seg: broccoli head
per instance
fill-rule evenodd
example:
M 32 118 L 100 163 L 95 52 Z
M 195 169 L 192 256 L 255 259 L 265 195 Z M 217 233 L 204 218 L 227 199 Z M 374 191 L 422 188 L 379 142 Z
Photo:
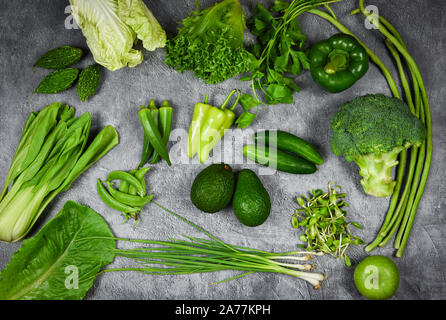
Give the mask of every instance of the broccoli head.
M 398 163 L 397 158 L 400 152 L 412 146 L 418 146 L 422 144 L 426 136 L 426 130 L 424 124 L 412 114 L 408 106 L 400 99 L 388 97 L 382 94 L 369 94 L 357 98 L 342 105 L 340 109 L 331 120 L 331 128 L 333 132 L 331 143 L 333 153 L 338 156 L 345 155 L 347 162 L 355 161 L 360 168 L 361 184 L 367 194 L 378 197 L 384 197 L 392 195 L 396 183 L 392 177 L 392 170 Z

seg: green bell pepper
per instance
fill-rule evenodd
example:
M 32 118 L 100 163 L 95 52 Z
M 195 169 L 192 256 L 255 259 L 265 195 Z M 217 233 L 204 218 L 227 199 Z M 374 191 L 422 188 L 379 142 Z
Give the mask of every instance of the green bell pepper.
M 321 41 L 314 45 L 310 51 L 309 56 L 310 69 L 313 80 L 326 90 L 332 93 L 337 93 L 345 90 L 349 88 L 367 72 L 369 67 L 369 59 L 366 51 L 355 38 L 347 34 L 339 33 L 326 40 Z

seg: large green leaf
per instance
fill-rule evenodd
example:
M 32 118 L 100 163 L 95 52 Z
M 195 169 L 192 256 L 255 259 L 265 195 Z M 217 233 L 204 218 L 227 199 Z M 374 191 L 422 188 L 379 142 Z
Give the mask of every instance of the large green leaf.
M 97 274 L 102 267 L 112 262 L 114 258 L 115 241 L 111 238 L 113 234 L 102 217 L 89 208 L 80 205 L 72 201 L 68 201 L 58 215 L 48 223 L 33 237 L 23 241 L 23 245 L 12 257 L 8 265 L 0 274 L 0 299 L 28 299 L 51 300 L 82 299 L 93 284 Z

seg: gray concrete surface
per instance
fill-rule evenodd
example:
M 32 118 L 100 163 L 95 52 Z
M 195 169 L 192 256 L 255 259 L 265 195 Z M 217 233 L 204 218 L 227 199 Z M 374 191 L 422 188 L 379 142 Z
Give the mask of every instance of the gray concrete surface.
M 94 131 L 108 124 L 115 125 L 120 137 L 120 144 L 78 179 L 70 190 L 60 195 L 49 205 L 31 233 L 35 233 L 59 211 L 67 200 L 74 200 L 95 210 L 101 214 L 118 237 L 162 239 L 183 234 L 200 235 L 195 230 L 163 212 L 153 205 L 146 207 L 145 215 L 136 228 L 123 223 L 119 213 L 105 206 L 95 192 L 95 181 L 115 169 L 133 169 L 139 161 L 142 142 L 142 131 L 137 115 L 138 107 L 153 98 L 158 102 L 168 98 L 175 109 L 174 127 L 188 129 L 194 105 L 208 92 L 212 102 L 219 103 L 231 88 L 247 89 L 247 85 L 234 78 L 218 85 L 206 85 L 189 73 L 180 74 L 163 65 L 164 51 L 144 52 L 144 63 L 133 69 L 126 68 L 115 72 L 104 71 L 99 93 L 86 103 L 78 101 L 75 88 L 57 95 L 30 95 L 47 71 L 31 67 L 37 58 L 49 49 L 63 45 L 72 45 L 87 48 L 80 30 L 66 29 L 64 23 L 68 15 L 63 13 L 69 1 L 12 1 L 0 0 L 0 159 L 0 181 L 2 185 L 19 140 L 19 136 L 29 112 L 40 109 L 55 101 L 61 101 L 75 107 L 78 115 L 88 110 L 92 113 Z M 156 165 L 150 173 L 148 186 L 160 203 L 181 214 L 228 242 L 267 250 L 284 251 L 296 249 L 299 232 L 290 227 L 290 219 L 296 207 L 295 197 L 316 187 L 324 188 L 330 180 L 343 186 L 350 204 L 349 217 L 365 226 L 364 230 L 356 233 L 368 242 L 374 238 L 384 218 L 390 200 L 367 197 L 362 191 L 356 166 L 334 156 L 330 151 L 328 123 L 330 118 L 343 102 L 365 93 L 390 93 L 385 80 L 376 67 L 372 66 L 366 76 L 348 91 L 335 95 L 324 92 L 316 86 L 307 72 L 296 80 L 304 90 L 295 96 L 294 104 L 263 108 L 252 129 L 276 128 L 292 132 L 316 144 L 327 160 L 315 175 L 299 176 L 282 173 L 261 177 L 272 198 L 272 214 L 265 224 L 256 228 L 245 227 L 238 222 L 229 208 L 212 216 L 199 212 L 190 202 L 189 191 L 193 178 L 205 166 L 198 164 L 176 164 L 169 168 L 164 162 Z M 374 0 L 380 12 L 398 28 L 420 68 L 429 94 L 434 122 L 434 154 L 430 178 L 416 218 L 411 238 L 403 259 L 394 258 L 401 273 L 401 285 L 394 299 L 446 299 L 445 265 L 446 261 L 445 173 L 446 139 L 446 88 L 446 44 L 445 27 L 446 4 L 442 1 L 402 0 L 394 1 Z M 304 281 L 287 276 L 272 274 L 256 274 L 218 285 L 209 284 L 236 274 L 231 272 L 183 276 L 148 276 L 136 273 L 111 273 L 100 276 L 86 299 L 362 299 L 352 281 L 353 268 L 347 268 L 339 261 L 327 256 L 316 259 L 317 270 L 329 274 L 321 290 L 317 291 Z M 374 50 L 394 72 L 391 61 L 379 34 L 364 27 L 364 19 L 358 16 L 352 17 L 347 13 L 355 7 L 356 1 L 345 0 L 342 4 L 332 5 L 338 17 Z M 175 33 L 176 23 L 194 8 L 194 1 L 164 1 L 150 0 L 147 4 L 168 32 Z M 301 24 L 311 43 L 327 37 L 337 31 L 331 25 L 314 16 L 306 14 L 301 19 Z M 0 243 L 0 269 L 4 268 L 13 253 L 20 247 L 20 243 Z M 368 255 L 358 246 L 350 253 L 355 264 Z M 394 252 L 391 244 L 373 252 L 392 257 Z M 246 14 L 252 13 L 255 1 L 242 1 Z M 85 66 L 93 60 L 89 55 L 79 66 Z M 125 266 L 125 261 L 116 260 L 112 266 Z M 257 166 L 234 165 L 235 169 Z M 201 1 L 204 7 L 214 1 Z

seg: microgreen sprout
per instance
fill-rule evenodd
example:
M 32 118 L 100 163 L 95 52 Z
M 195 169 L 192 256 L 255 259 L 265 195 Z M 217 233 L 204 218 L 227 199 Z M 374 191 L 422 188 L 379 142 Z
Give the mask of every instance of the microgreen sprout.
M 300 235 L 299 239 L 308 245 L 299 245 L 304 249 L 311 251 L 318 251 L 323 252 L 344 260 L 347 266 L 351 265 L 350 259 L 346 253 L 350 245 L 360 245 L 364 244 L 363 240 L 351 234 L 350 226 L 362 229 L 361 225 L 355 222 L 346 222 L 347 213 L 344 209 L 350 205 L 344 200 L 347 194 L 341 193 L 342 188 L 333 182 L 328 184 L 328 193 L 324 193 L 321 189 L 312 189 L 310 200 L 304 195 L 297 197 L 297 202 L 300 207 L 292 217 L 292 226 L 297 229 L 301 227 L 305 230 L 304 234 Z

